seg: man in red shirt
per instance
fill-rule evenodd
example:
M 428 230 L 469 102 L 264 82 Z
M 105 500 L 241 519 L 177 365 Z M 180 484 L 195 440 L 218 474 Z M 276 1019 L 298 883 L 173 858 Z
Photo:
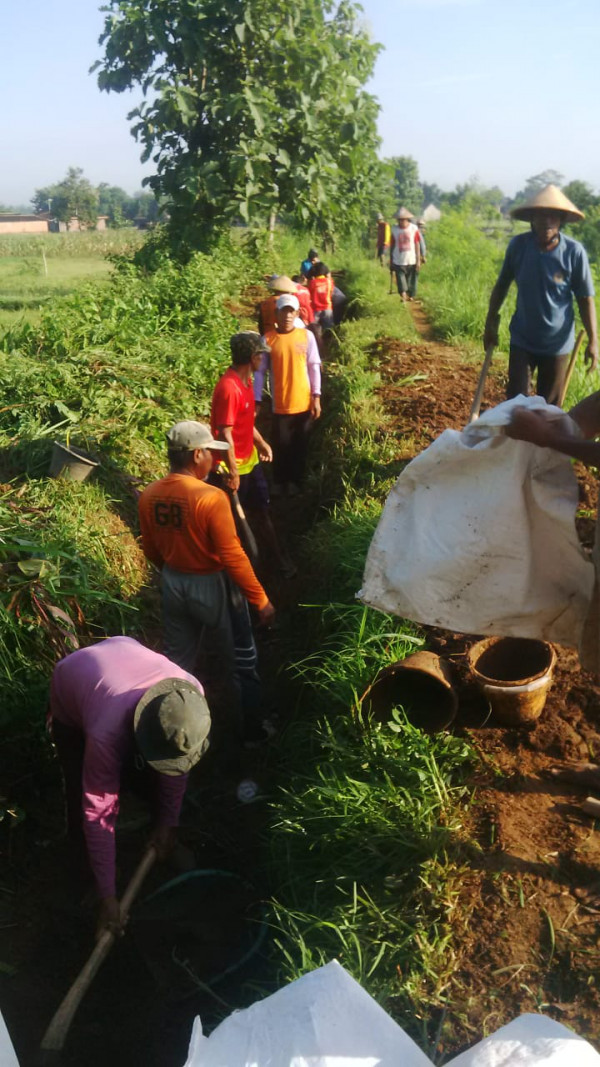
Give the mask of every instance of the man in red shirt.
M 233 336 L 230 341 L 232 364 L 218 382 L 213 394 L 211 409 L 211 428 L 215 438 L 228 443 L 227 463 L 228 473 L 225 477 L 219 471 L 219 458 L 215 457 L 213 471 L 209 479 L 212 484 L 221 485 L 224 481 L 232 491 L 237 491 L 241 505 L 256 517 L 269 554 L 287 577 L 293 576 L 296 567 L 281 550 L 269 511 L 269 491 L 261 462 L 271 462 L 273 457 L 271 448 L 255 426 L 255 404 L 252 375 L 260 368 L 263 353 L 269 355 L 270 347 L 257 332 L 245 331 Z

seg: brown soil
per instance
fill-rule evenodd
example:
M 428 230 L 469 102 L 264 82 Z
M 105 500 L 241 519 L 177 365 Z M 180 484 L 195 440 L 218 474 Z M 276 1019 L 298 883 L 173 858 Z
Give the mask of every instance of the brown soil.
M 453 907 L 455 964 L 440 1007 L 441 1037 L 437 1055 L 447 1056 L 525 1011 L 542 1011 L 567 1024 L 592 1041 L 600 1041 L 600 991 L 597 986 L 600 957 L 600 884 L 595 898 L 584 893 L 600 879 L 600 838 L 591 819 L 581 813 L 580 802 L 590 791 L 549 778 L 550 767 L 596 758 L 600 753 L 600 687 L 593 677 L 581 670 L 575 652 L 559 648 L 555 680 L 540 720 L 533 729 L 500 728 L 492 723 L 473 727 L 479 715 L 470 718 L 466 699 L 458 728 L 472 741 L 479 755 L 471 820 L 477 847 L 458 857 L 460 893 Z M 467 421 L 480 367 L 466 362 L 458 350 L 433 340 L 421 310 L 413 305 L 411 309 L 423 341 L 417 344 L 382 338 L 372 350 L 383 380 L 379 393 L 389 420 L 385 431 L 404 439 L 403 458 L 409 459 L 447 427 L 461 428 Z M 430 629 L 428 646 L 449 658 L 466 686 L 465 651 L 476 638 Z M 578 525 L 583 543 L 592 544 L 598 491 L 591 473 L 578 463 L 581 503 Z M 494 368 L 486 386 L 484 408 L 503 399 L 503 380 Z M 426 377 L 403 386 L 400 380 L 419 373 Z

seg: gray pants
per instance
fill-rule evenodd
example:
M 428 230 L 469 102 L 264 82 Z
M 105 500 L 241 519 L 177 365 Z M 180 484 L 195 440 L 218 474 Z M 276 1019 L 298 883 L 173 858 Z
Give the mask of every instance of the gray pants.
M 218 662 L 220 682 L 230 695 L 226 701 L 229 706 L 230 730 L 239 733 L 242 727 L 242 711 L 246 717 L 257 713 L 261 702 L 260 682 L 257 671 L 257 655 L 247 601 L 237 586 L 222 572 L 205 575 L 186 574 L 164 566 L 161 573 L 161 583 L 164 647 L 167 657 L 192 674 L 196 673 L 198 653 L 202 642 Z

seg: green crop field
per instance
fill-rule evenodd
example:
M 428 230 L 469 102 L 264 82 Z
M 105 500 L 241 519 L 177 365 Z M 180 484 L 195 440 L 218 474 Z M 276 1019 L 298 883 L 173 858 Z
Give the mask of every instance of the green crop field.
M 39 322 L 41 309 L 57 297 L 69 295 L 86 282 L 103 282 L 107 277 L 112 266 L 107 257 L 140 246 L 144 236 L 131 228 L 103 233 L 83 233 L 36 235 L 28 236 L 0 235 L 0 333 L 19 322 Z

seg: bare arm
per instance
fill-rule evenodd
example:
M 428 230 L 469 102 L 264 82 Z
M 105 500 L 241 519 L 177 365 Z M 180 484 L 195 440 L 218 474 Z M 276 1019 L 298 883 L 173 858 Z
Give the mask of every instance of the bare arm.
M 581 401 L 570 410 L 569 414 L 578 425 L 586 439 L 594 438 L 600 434 L 600 391 L 597 391 Z
M 507 436 L 519 440 L 527 441 L 541 447 L 550 448 L 577 459 L 590 466 L 600 467 L 600 442 L 589 439 L 600 432 L 600 393 L 596 393 L 579 404 L 569 413 L 588 439 L 582 440 L 568 435 L 555 421 L 546 419 L 543 413 L 520 408 L 515 409 L 510 423 L 506 429 Z
M 510 286 L 510 282 L 505 283 L 498 279 L 491 292 L 488 310 L 484 328 L 483 345 L 486 352 L 489 347 L 496 347 L 498 343 L 498 335 L 500 316 L 500 311 Z
M 578 297 L 577 302 L 582 321 L 588 337 L 588 342 L 584 357 L 585 362 L 588 364 L 588 372 L 596 370 L 598 362 L 598 349 L 597 320 L 595 300 L 591 295 L 586 297 Z
M 234 492 L 239 489 L 239 476 L 236 462 L 232 430 L 233 426 L 220 426 L 219 431 L 223 439 L 228 443 L 229 447 L 227 454 L 227 464 L 229 471 L 229 477 L 227 481 L 230 489 Z

